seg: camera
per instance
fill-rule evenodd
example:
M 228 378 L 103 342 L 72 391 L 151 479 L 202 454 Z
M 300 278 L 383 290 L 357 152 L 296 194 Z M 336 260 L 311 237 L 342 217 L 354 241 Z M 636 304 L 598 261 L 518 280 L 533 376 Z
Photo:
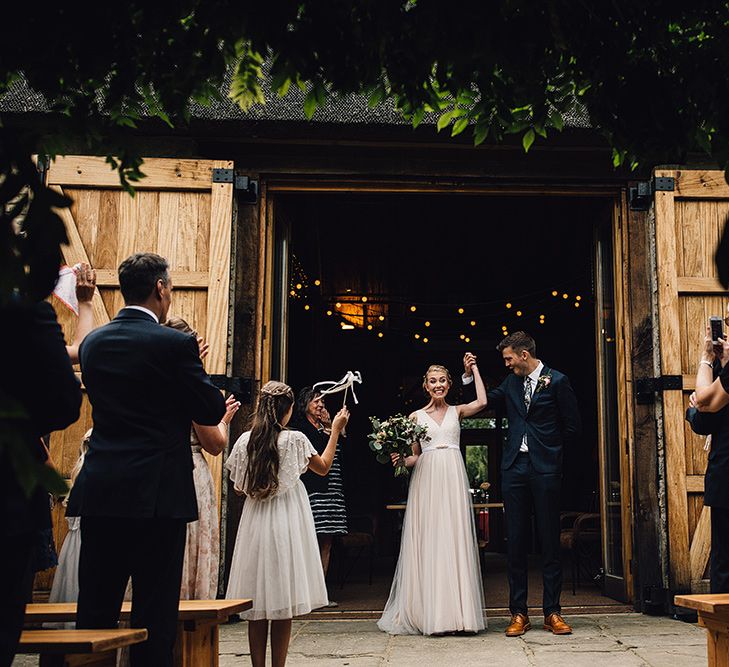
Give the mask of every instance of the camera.
M 715 346 L 720 344 L 719 339 L 720 338 L 724 339 L 723 326 L 723 319 L 718 316 L 710 316 L 709 320 L 712 342 Z

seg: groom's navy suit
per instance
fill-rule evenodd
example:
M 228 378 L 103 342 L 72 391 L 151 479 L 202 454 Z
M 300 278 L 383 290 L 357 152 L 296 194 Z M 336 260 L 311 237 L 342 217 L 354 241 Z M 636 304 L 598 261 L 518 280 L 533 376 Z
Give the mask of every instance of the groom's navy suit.
M 217 425 L 225 411 L 224 399 L 203 370 L 196 338 L 157 323 L 152 315 L 135 309 L 125 308 L 108 324 L 90 333 L 79 347 L 82 376 L 93 411 L 93 430 L 86 459 L 70 495 L 67 514 L 81 516 L 81 542 L 77 628 L 108 628 L 116 626 L 127 582 L 131 575 L 133 592 L 131 626 L 148 628 L 149 640 L 131 648 L 131 665 L 172 665 L 187 522 L 197 519 L 197 505 L 193 481 L 190 442 L 191 420 L 204 425 Z
M 530 532 L 532 503 L 542 550 L 544 593 L 543 606 L 545 616 L 560 611 L 562 576 L 560 544 L 560 502 L 563 448 L 579 436 L 581 425 L 576 396 L 566 375 L 544 366 L 532 394 L 528 411 L 524 399 L 524 378 L 512 373 L 495 389 L 488 392 L 488 408 L 506 412 L 509 424 L 508 437 L 502 456 L 502 490 L 504 503 L 507 539 L 507 565 L 510 590 L 510 611 L 527 615 L 527 561 Z M 520 452 L 525 437 L 528 452 Z

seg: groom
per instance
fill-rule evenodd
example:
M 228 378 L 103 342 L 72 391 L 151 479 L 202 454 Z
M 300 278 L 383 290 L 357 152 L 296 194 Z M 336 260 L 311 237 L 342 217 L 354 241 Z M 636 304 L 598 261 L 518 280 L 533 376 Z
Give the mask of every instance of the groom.
M 569 634 L 573 631 L 561 616 L 560 600 L 562 581 L 560 541 L 560 500 L 563 447 L 576 439 L 580 432 L 580 418 L 575 394 L 567 377 L 558 371 L 546 367 L 536 356 L 535 340 L 519 330 L 503 339 L 497 347 L 511 373 L 498 387 L 487 393 L 487 406 L 507 413 L 509 426 L 507 442 L 502 455 L 502 484 L 507 536 L 507 566 L 510 594 L 509 608 L 513 618 L 506 630 L 506 636 L 520 636 L 530 629 L 527 600 L 528 552 L 532 503 L 542 549 L 544 629 L 557 634 Z M 467 352 L 464 358 L 464 385 L 472 382 L 472 367 L 476 362 L 475 356 Z

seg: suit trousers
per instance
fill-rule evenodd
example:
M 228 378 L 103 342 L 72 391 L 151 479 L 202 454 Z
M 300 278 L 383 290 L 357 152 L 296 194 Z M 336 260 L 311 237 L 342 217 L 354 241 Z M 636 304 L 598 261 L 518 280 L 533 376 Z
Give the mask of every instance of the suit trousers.
M 32 551 L 37 542 L 34 530 L 16 535 L 3 535 L 4 544 L 0 552 L 0 609 L 0 667 L 10 667 L 13 661 L 24 621 L 26 603 L 31 601 L 32 594 L 33 572 L 31 566 Z
M 710 563 L 710 593 L 729 593 L 729 508 L 711 506 L 711 540 Z
M 159 518 L 153 519 L 97 517 L 81 517 L 81 545 L 79 567 L 79 591 L 77 628 L 117 628 L 121 606 L 128 580 L 132 579 L 132 602 L 131 627 L 148 629 L 148 641 L 130 647 L 131 666 L 171 666 L 176 636 L 180 588 L 186 536 L 186 521 L 181 519 Z
M 533 506 L 542 553 L 543 589 L 543 609 L 545 617 L 552 613 L 561 611 L 560 601 L 562 584 L 562 571 L 560 541 L 560 513 L 561 473 L 539 473 L 534 470 L 527 452 L 521 452 L 510 468 L 502 472 L 502 488 L 505 516 L 507 544 L 507 570 L 510 593 L 509 607 L 512 614 L 521 613 L 526 615 L 528 610 L 528 555 L 531 527 L 531 514 Z

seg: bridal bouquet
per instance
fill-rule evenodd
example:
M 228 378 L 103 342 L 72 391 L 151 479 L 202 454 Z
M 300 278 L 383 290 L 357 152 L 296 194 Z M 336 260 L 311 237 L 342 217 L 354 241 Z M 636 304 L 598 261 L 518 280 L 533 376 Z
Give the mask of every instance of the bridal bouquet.
M 376 453 L 377 461 L 383 464 L 391 463 L 391 454 L 398 454 L 399 460 L 395 467 L 395 476 L 408 475 L 409 472 L 404 463 L 404 458 L 412 454 L 412 444 L 417 441 L 423 442 L 431 439 L 427 434 L 427 427 L 418 424 L 403 414 L 396 414 L 383 421 L 375 417 L 369 417 L 374 431 L 368 435 L 370 449 Z

